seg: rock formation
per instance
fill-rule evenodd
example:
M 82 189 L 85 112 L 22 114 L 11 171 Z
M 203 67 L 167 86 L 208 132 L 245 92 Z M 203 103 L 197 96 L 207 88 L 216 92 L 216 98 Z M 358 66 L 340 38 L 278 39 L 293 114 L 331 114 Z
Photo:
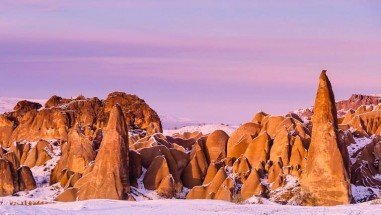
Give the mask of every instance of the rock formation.
M 381 97 L 377 96 L 372 96 L 357 94 L 353 94 L 349 99 L 340 101 L 336 103 L 336 106 L 337 110 L 344 110 L 346 111 L 352 109 L 356 110 L 357 109 L 361 106 L 366 105 L 377 105 L 381 103 Z
M 75 184 L 74 188 L 78 189 L 77 195 L 76 199 L 80 200 L 105 198 L 106 199 L 116 199 L 121 200 L 129 198 L 130 187 L 129 180 L 129 168 L 128 137 L 127 126 L 120 106 L 116 104 L 111 111 L 107 126 L 104 131 L 104 136 L 97 157 L 96 157 L 92 171 L 86 174 Z
M 36 184 L 35 180 L 31 171 L 29 167 L 25 166 L 21 166 L 17 171 L 18 172 L 19 184 L 20 190 L 25 191 L 29 191 L 34 189 L 37 187 Z
M 215 161 L 220 160 L 226 157 L 226 147 L 229 137 L 225 132 L 220 130 L 216 130 L 209 135 L 206 141 L 205 147 L 206 153 L 206 158 L 208 162 L 209 163 Z
M 11 163 L 4 159 L 0 159 L 0 196 L 5 196 L 12 195 L 13 193 L 18 191 L 17 189 L 18 185 L 16 186 L 14 179 L 14 171 Z
M 254 138 L 260 133 L 261 127 L 260 125 L 253 123 L 246 123 L 242 125 L 234 132 L 233 132 L 228 141 L 227 146 L 227 157 L 232 157 L 237 158 L 246 151 L 247 148 L 253 139 Z
M 254 196 L 265 198 L 281 204 L 326 205 L 347 204 L 351 202 L 350 182 L 355 186 L 364 186 L 372 190 L 381 189 L 381 166 L 378 162 L 381 158 L 381 106 L 379 97 L 373 97 L 354 95 L 348 101 L 338 102 L 336 106 L 342 110 L 337 114 L 332 87 L 324 71 L 320 77 L 314 110 L 309 109 L 280 116 L 259 112 L 248 122 L 242 124 L 230 136 L 222 130 L 217 130 L 205 135 L 199 131 L 179 133 L 167 136 L 163 132 L 159 116 L 144 101 L 136 96 L 118 92 L 111 93 L 105 100 L 80 96 L 72 99 L 67 99 L 56 96 L 51 97 L 43 108 L 37 103 L 22 101 L 17 104 L 13 111 L 0 115 L 0 196 L 11 195 L 19 195 L 18 191 L 29 191 L 36 188 L 36 182 L 33 175 L 43 169 L 45 175 L 50 175 L 51 188 L 61 186 L 64 191 L 55 200 L 60 201 L 71 201 L 102 198 L 124 200 L 131 200 L 136 198 L 149 198 L 153 192 L 164 198 L 206 199 L 211 199 L 242 203 Z M 374 194 L 355 201 L 366 201 L 378 196 Z M 142 189 L 150 190 L 149 195 L 143 194 Z M 37 174 L 39 186 L 41 181 Z
M 313 126 L 312 131 L 311 143 L 309 148 L 305 172 L 303 172 L 302 187 L 308 197 L 306 199 L 306 204 L 313 205 L 326 205 L 349 204 L 351 201 L 351 195 L 349 179 L 339 147 L 337 132 L 338 127 L 336 110 L 334 96 L 331 84 L 324 70 L 319 78 L 319 85 L 316 97 L 312 122 Z

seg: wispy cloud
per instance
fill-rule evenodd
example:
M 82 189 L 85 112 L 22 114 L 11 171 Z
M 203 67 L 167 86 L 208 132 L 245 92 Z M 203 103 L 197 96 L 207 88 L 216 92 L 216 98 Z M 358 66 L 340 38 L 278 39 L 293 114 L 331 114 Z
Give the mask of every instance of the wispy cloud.
M 255 111 L 261 109 L 282 113 L 299 106 L 309 106 L 316 86 L 316 78 L 321 69 L 328 69 L 338 97 L 345 97 L 353 91 L 378 93 L 381 65 L 379 58 L 381 54 L 381 19 L 376 9 L 380 7 L 377 2 L 359 4 L 354 1 L 320 1 L 315 2 L 299 1 L 276 2 L 250 1 L 189 1 L 80 1 L 4 0 L 0 6 L 0 75 L 0 94 L 14 96 L 48 97 L 52 93 L 72 96 L 77 93 L 84 93 L 88 95 L 103 95 L 112 90 L 124 90 L 138 94 L 147 99 L 160 111 L 169 111 L 181 116 L 198 117 L 212 115 L 215 122 L 219 117 L 230 121 L 241 122 Z M 230 109 L 232 114 L 226 114 Z M 225 109 L 220 108 L 223 103 Z M 217 109 L 222 111 L 214 113 Z

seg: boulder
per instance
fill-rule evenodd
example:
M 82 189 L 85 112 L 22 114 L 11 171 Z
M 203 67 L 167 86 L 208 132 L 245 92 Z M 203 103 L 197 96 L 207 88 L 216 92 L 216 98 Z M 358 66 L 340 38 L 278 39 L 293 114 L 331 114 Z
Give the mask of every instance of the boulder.
M 203 185 L 206 185 L 210 183 L 216 175 L 218 171 L 222 166 L 223 168 L 223 163 L 221 162 L 212 162 L 209 166 L 207 170 L 207 172 L 205 178 L 203 182 Z
M 280 157 L 277 162 L 275 162 L 269 161 L 273 163 L 269 168 L 268 173 L 268 183 L 270 183 L 270 186 L 271 190 L 275 190 L 280 187 L 283 186 L 283 176 L 284 176 L 282 159 Z
M 172 156 L 176 163 L 177 167 L 177 171 L 179 175 L 180 176 L 181 176 L 184 169 L 185 169 L 189 162 L 190 161 L 189 156 L 186 152 L 179 150 L 175 148 L 174 148 L 169 149 L 169 150 Z
M 69 146 L 70 146 L 67 153 L 68 153 L 67 164 L 67 168 L 71 171 L 79 173 L 83 173 L 90 162 L 91 162 L 95 159 L 95 155 L 96 155 L 91 142 L 84 134 L 84 132 L 82 128 L 78 125 L 75 126 L 75 127 L 70 130 L 68 137 Z
M 237 158 L 243 154 L 244 154 L 247 148 L 253 139 L 253 138 L 257 137 L 260 132 L 261 128 L 261 126 L 257 124 L 253 123 L 246 123 L 242 125 L 237 129 L 237 130 L 232 133 L 228 141 L 227 146 L 227 157 L 232 157 Z
M 232 178 L 226 178 L 217 191 L 214 197 L 215 200 L 219 200 L 232 202 L 234 197 L 235 182 L 234 181 Z
M 13 152 L 8 152 L 3 155 L 3 159 L 7 160 L 12 166 L 13 170 L 17 170 L 20 166 L 20 162 L 15 153 Z
M 175 181 L 172 176 L 173 175 L 168 175 L 162 179 L 159 186 L 158 187 L 156 191 L 159 196 L 166 198 L 172 198 L 174 197 L 176 193 L 176 189 L 175 188 L 176 186 Z
M 129 152 L 129 156 L 130 162 L 129 160 L 130 168 L 130 181 L 131 185 L 137 187 L 138 185 L 138 179 L 141 177 L 142 173 L 142 161 L 140 153 L 134 150 L 130 150 Z
M 243 200 L 246 200 L 254 196 L 260 196 L 264 194 L 265 190 L 265 189 L 264 185 L 261 184 L 260 177 L 257 170 L 253 169 L 250 174 L 246 181 L 243 184 L 241 190 L 241 196 Z
M 155 190 L 159 188 L 160 184 L 164 178 L 170 175 L 170 173 L 168 165 L 166 160 L 164 156 L 156 156 L 147 170 L 146 174 L 144 175 L 143 184 L 144 182 L 144 187 L 149 190 Z
M 299 136 L 295 136 L 297 137 L 293 137 L 293 143 L 291 153 L 289 166 L 290 165 L 293 169 L 298 170 L 292 175 L 300 177 L 300 173 L 297 171 L 300 169 L 305 165 L 307 157 L 307 150 L 304 146 L 302 140 Z
M 248 160 L 245 156 L 241 155 L 233 164 L 232 168 L 232 172 L 238 176 L 241 180 L 242 181 L 244 181 L 250 173 L 251 168 L 250 164 Z
M 227 175 L 224 169 L 225 168 L 220 168 L 216 175 L 211 182 L 207 185 L 200 186 L 196 186 L 191 189 L 187 195 L 186 199 L 214 199 L 214 197 L 220 187 L 227 177 Z
M 168 148 L 162 145 L 159 145 L 147 148 L 143 148 L 137 151 L 139 152 L 141 156 L 142 166 L 147 169 L 152 163 L 154 159 L 158 156 L 164 156 L 169 169 L 179 188 L 180 189 L 182 185 L 181 186 L 181 182 L 177 164 L 170 151 Z
M 17 170 L 18 174 L 19 182 L 19 186 L 21 191 L 28 191 L 36 189 L 36 182 L 30 169 L 28 166 L 22 166 Z
M 247 148 L 244 154 L 245 157 L 249 160 L 250 164 L 253 168 L 257 168 L 261 166 L 266 162 L 269 157 L 270 147 L 271 141 L 270 136 L 266 133 L 268 132 L 264 132 L 259 135 L 259 136 L 252 140 L 252 141 Z
M 285 120 L 285 117 L 281 116 L 267 116 L 262 122 L 262 127 L 261 132 L 262 132 L 266 131 L 271 138 L 273 139 L 278 131 L 278 128 L 281 123 Z
M 28 145 L 24 145 L 22 157 L 23 163 L 23 165 L 29 166 L 31 168 L 35 166 L 40 166 L 44 164 L 47 161 L 51 159 L 51 156 L 49 155 L 52 151 L 52 147 L 50 143 L 44 140 L 39 140 L 35 146 L 33 148 L 29 143 Z
M 13 195 L 13 193 L 17 192 L 17 190 L 14 181 L 14 171 L 10 162 L 4 159 L 0 159 L 0 196 L 6 196 Z
M 70 188 L 66 190 L 55 198 L 55 201 L 64 202 L 72 202 L 77 200 L 78 190 L 77 188 Z
M 279 158 L 282 160 L 282 165 L 287 166 L 289 162 L 291 149 L 290 142 L 290 137 L 286 127 L 281 127 L 276 134 L 270 152 L 270 157 L 269 159 L 273 162 L 277 162 Z
M 184 186 L 188 188 L 192 188 L 195 186 L 201 185 L 203 183 L 208 167 L 208 163 L 204 153 L 200 144 L 201 143 L 196 143 L 198 144 L 195 144 L 191 152 L 189 164 L 186 166 L 182 174 L 181 178 Z
M 224 131 L 220 130 L 217 130 L 213 132 L 207 137 L 205 148 L 206 153 L 205 153 L 208 163 L 220 160 L 226 157 L 226 150 L 227 144 L 229 137 Z

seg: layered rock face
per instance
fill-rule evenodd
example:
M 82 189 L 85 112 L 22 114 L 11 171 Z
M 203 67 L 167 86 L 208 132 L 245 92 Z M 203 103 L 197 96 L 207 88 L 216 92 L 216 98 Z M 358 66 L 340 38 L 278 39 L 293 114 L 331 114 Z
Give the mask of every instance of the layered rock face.
M 377 96 L 373 96 L 357 94 L 353 94 L 348 100 L 345 100 L 337 102 L 336 105 L 337 110 L 343 110 L 347 111 L 351 109 L 356 109 L 360 107 L 360 106 L 377 105 L 381 103 L 381 97 Z
M 326 205 L 349 204 L 351 200 L 350 180 L 343 161 L 343 153 L 340 149 L 337 132 L 338 127 L 336 110 L 334 97 L 330 81 L 329 81 L 324 70 L 320 77 L 318 91 L 316 97 L 314 109 L 314 114 L 312 120 L 312 133 L 310 146 L 308 152 L 306 167 L 303 173 L 302 187 L 305 192 L 309 195 L 305 200 L 307 204 Z
M 336 102 L 336 105 L 337 113 L 339 117 L 343 117 L 349 112 L 354 112 L 354 109 L 355 110 L 359 111 L 357 113 L 368 111 L 370 110 L 368 109 L 377 106 L 381 103 L 381 97 L 379 96 L 374 96 L 357 94 L 353 94 L 349 99 L 343 100 Z M 310 120 L 313 114 L 313 109 L 309 108 L 305 109 L 302 109 L 298 111 L 298 115 L 309 120 Z
M 145 131 L 149 134 L 153 134 L 158 132 L 162 132 L 162 128 L 160 120 L 156 112 L 149 107 L 144 101 L 136 96 L 120 92 L 115 92 L 108 95 L 106 99 L 102 101 L 97 98 L 85 98 L 81 96 L 74 99 L 66 99 L 56 96 L 54 96 L 47 101 L 44 109 L 38 110 L 42 107 L 40 104 L 26 101 L 21 101 L 15 106 L 14 111 L 0 115 L 0 142 L 2 147 L 9 147 L 13 142 L 22 140 L 31 141 L 36 141 L 40 139 L 58 139 L 65 142 L 68 140 L 68 132 L 76 125 L 81 126 L 84 130 L 85 135 L 91 140 L 96 138 L 97 131 L 103 129 L 107 124 L 110 112 L 115 104 L 120 103 L 126 123 L 132 129 L 140 129 Z
M 45 107 L 37 103 L 26 101 L 19 101 L 13 111 L 0 115 L 0 155 L 4 158 L 3 167 L 4 174 L 0 178 L 4 183 L 10 185 L 4 185 L 5 191 L 0 195 L 11 195 L 19 191 L 34 189 L 36 185 L 30 168 L 45 166 L 44 171 L 49 171 L 53 167 L 50 177 L 50 185 L 58 183 L 65 189 L 77 189 L 73 186 L 84 176 L 91 172 L 94 167 L 97 172 L 96 165 L 90 165 L 101 152 L 100 145 L 102 141 L 114 143 L 110 133 L 120 133 L 124 149 L 123 153 L 117 146 L 110 146 L 109 152 L 122 153 L 120 162 L 123 163 L 123 174 L 121 173 L 123 192 L 118 188 L 117 194 L 109 194 L 114 198 L 125 198 L 129 188 L 129 174 L 130 168 L 128 167 L 129 141 L 127 133 L 129 127 L 134 137 L 139 139 L 147 135 L 162 131 L 161 123 L 157 114 L 141 99 L 136 96 L 118 92 L 110 94 L 106 100 L 100 100 L 96 98 L 86 98 L 82 96 L 72 99 L 66 99 L 54 96 L 46 102 Z M 118 120 L 112 117 L 115 106 L 119 106 Z M 84 195 L 80 194 L 78 198 L 91 198 L 92 194 Z M 134 165 L 135 169 L 132 173 L 139 174 L 139 166 Z M 114 123 L 114 127 L 108 129 L 107 126 Z M 99 169 L 111 169 L 108 167 L 102 167 Z M 56 165 L 55 160 L 60 156 Z M 112 166 L 116 165 L 106 164 Z

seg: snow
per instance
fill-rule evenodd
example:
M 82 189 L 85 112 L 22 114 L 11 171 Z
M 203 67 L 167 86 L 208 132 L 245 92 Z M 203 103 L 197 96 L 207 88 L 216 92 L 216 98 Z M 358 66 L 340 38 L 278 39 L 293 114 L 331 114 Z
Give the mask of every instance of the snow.
M 26 100 L 39 103 L 43 105 L 46 101 L 46 99 L 30 99 L 16 98 L 4 97 L 0 97 L 0 114 L 3 114 L 1 113 L 12 111 L 15 106 L 17 103 L 18 102 L 22 100 Z
M 177 117 L 166 115 L 161 115 L 159 116 L 162 123 L 163 128 L 166 130 L 173 130 L 181 128 L 186 126 L 197 125 L 202 124 L 202 123 L 186 118 L 181 117 Z
M 232 126 L 221 124 L 203 124 L 205 125 L 192 126 L 188 126 L 178 129 L 168 130 L 164 130 L 163 133 L 165 135 L 171 136 L 176 133 L 195 132 L 201 132 L 204 134 L 209 134 L 216 130 L 222 130 L 224 131 L 229 135 L 234 132 L 237 128 L 237 126 Z
M 159 200 L 132 202 L 127 201 L 105 200 L 89 200 L 69 203 L 60 203 L 31 206 L 0 206 L 0 214 L 38 214 L 40 215 L 51 214 L 132 214 L 137 215 L 144 214 L 164 214 L 173 215 L 178 214 L 185 215 L 190 214 L 207 215 L 214 214 L 218 215 L 237 214 L 270 214 L 274 215 L 285 214 L 381 214 L 381 209 L 380 202 L 373 202 L 354 205 L 327 207 L 313 207 L 291 206 L 272 204 L 246 204 L 241 205 L 228 202 L 212 200 Z
M 149 200 L 153 200 L 162 199 L 155 191 L 148 190 L 144 188 L 144 185 L 143 180 L 147 170 L 144 168 L 142 168 L 142 174 L 140 178 L 138 180 L 138 188 L 131 186 L 131 192 L 134 197 L 137 201 Z
M 373 139 L 371 138 L 363 137 L 361 138 L 353 138 L 355 139 L 355 143 L 352 144 L 347 147 L 350 159 L 352 164 L 355 163 L 358 155 L 359 150 L 360 150 L 366 146 L 367 145 L 371 143 Z
M 379 181 L 381 181 L 381 174 L 377 174 L 373 176 L 373 178 Z
M 18 192 L 11 197 L 6 197 L 0 198 L 0 202 L 3 202 L 3 204 L 24 204 L 25 201 L 29 204 L 44 203 L 52 202 L 63 190 L 59 183 L 52 185 L 49 184 L 51 172 L 56 165 L 61 155 L 61 149 L 58 144 L 54 144 L 57 140 L 47 140 L 51 145 L 53 150 L 45 149 L 52 159 L 48 160 L 44 165 L 32 167 L 31 170 L 36 182 L 37 188 L 33 190 L 29 191 L 22 191 Z M 36 142 L 27 142 L 23 144 L 31 144 L 32 148 L 36 146 Z
M 353 197 L 356 202 L 361 202 L 365 200 L 366 201 L 370 196 L 374 195 L 378 196 L 379 199 L 380 197 L 380 190 L 376 188 L 360 186 L 356 186 L 352 184 L 351 183 L 351 187 L 352 195 Z

